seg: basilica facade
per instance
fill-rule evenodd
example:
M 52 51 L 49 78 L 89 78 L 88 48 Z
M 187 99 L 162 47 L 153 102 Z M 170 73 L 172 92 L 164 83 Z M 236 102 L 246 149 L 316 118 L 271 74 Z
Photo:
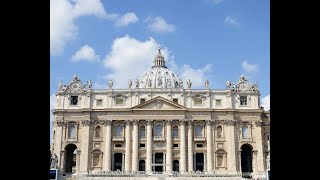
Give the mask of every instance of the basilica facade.
M 185 84 L 177 75 L 166 67 L 166 62 L 159 49 L 154 59 L 154 64 L 140 79 L 128 81 L 128 86 L 121 89 L 114 89 L 112 80 L 108 81 L 108 86 L 104 89 L 92 89 L 92 81 L 83 83 L 78 76 L 74 76 L 68 85 L 60 83 L 56 94 L 57 100 L 56 107 L 53 111 L 54 117 L 53 136 L 51 152 L 57 156 L 57 166 L 65 173 L 74 173 L 83 174 L 102 171 L 107 172 L 115 171 L 136 174 L 142 173 L 149 174 L 157 173 L 170 174 L 174 173 L 185 174 L 200 172 L 207 174 L 222 173 L 264 173 L 269 167 L 269 133 L 270 111 L 265 111 L 260 105 L 260 95 L 257 84 L 251 84 L 243 74 L 235 83 L 227 80 L 225 89 L 217 90 L 209 88 L 209 80 L 204 83 L 203 89 L 192 89 L 192 80 L 188 79 Z

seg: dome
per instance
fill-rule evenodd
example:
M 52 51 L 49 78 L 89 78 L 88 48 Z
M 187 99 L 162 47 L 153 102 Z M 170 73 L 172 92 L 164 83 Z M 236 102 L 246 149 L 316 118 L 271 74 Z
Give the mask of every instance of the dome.
M 161 49 L 159 47 L 158 51 L 159 51 L 154 60 L 154 66 L 143 75 L 140 79 L 139 84 L 139 88 L 183 88 L 182 81 L 183 80 L 179 79 L 177 75 L 166 67 L 164 58 L 161 53 Z

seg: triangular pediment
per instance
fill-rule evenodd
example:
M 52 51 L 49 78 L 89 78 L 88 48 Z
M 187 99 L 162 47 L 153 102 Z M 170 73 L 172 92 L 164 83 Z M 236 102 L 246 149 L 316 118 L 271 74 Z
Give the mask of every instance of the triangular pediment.
M 160 96 L 159 96 L 136 106 L 132 107 L 132 110 L 187 110 L 187 108 L 181 105 L 174 103 L 171 101 L 164 98 Z

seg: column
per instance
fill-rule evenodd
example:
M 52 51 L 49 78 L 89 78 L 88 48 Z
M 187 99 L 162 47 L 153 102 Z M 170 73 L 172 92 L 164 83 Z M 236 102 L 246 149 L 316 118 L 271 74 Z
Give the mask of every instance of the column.
M 172 173 L 172 162 L 173 164 L 172 157 L 172 129 L 171 124 L 172 120 L 167 120 L 166 123 L 167 127 L 166 128 L 167 132 L 165 133 L 167 134 L 166 141 L 167 148 L 166 155 L 166 172 L 168 173 Z
M 65 122 L 63 121 L 55 121 L 55 137 L 54 142 L 55 140 L 54 147 L 54 152 L 52 152 L 52 154 L 56 154 L 58 157 L 58 166 L 61 168 L 65 167 L 63 166 L 64 160 L 65 162 L 63 155 L 65 154 L 61 151 L 65 151 L 62 148 L 62 138 L 63 140 L 62 133 L 63 127 L 65 127 Z
M 131 172 L 131 160 L 130 162 L 131 158 L 131 145 L 130 147 L 131 143 L 131 122 L 130 120 L 126 120 L 125 142 L 126 142 L 125 155 L 125 172 Z
M 262 121 L 256 121 L 255 124 L 255 129 L 256 142 L 257 158 L 257 167 L 256 169 L 261 172 L 266 170 L 264 165 L 263 150 L 263 141 L 264 137 L 262 136 L 261 131 Z
M 111 163 L 112 159 L 111 161 L 112 142 L 112 120 L 107 120 L 105 123 L 105 130 L 106 134 L 105 145 L 105 154 L 104 152 L 105 159 L 104 161 L 106 165 L 105 164 L 105 169 L 107 172 L 112 171 Z
M 180 170 L 181 174 L 187 173 L 186 172 L 186 140 L 185 136 L 186 134 L 185 125 L 185 121 L 186 120 L 182 119 L 180 121 L 180 128 L 181 132 L 180 137 L 180 166 L 181 164 Z
M 89 120 L 83 120 L 81 121 L 82 125 L 81 142 L 81 146 L 80 167 L 80 172 L 78 173 L 87 173 L 89 166 L 88 168 L 89 162 L 89 158 L 88 158 L 90 153 L 89 152 L 89 148 L 90 136 L 89 138 L 90 132 L 90 127 L 91 121 Z
M 238 155 L 239 161 L 238 159 L 239 165 L 239 172 L 242 172 L 241 165 L 241 150 L 238 150 Z
M 138 157 L 139 159 L 138 154 L 138 120 L 133 120 L 133 135 L 132 133 L 133 138 L 132 151 L 133 149 L 132 158 L 132 172 L 135 173 L 138 171 Z
M 206 130 L 207 138 L 206 136 L 207 140 L 207 172 L 212 173 L 213 168 L 212 161 L 213 163 L 212 154 L 213 154 L 212 151 L 212 130 L 211 126 L 212 122 L 211 120 L 206 120 Z
M 229 120 L 227 124 L 228 126 L 229 136 L 227 142 L 229 139 L 229 158 L 228 156 L 229 164 L 228 170 L 235 173 L 236 171 L 236 156 L 235 141 L 234 130 L 234 126 L 236 122 L 235 120 Z
M 61 150 L 59 154 L 59 156 L 57 153 L 57 156 L 61 157 L 60 158 L 60 162 L 58 158 L 58 164 L 60 164 L 60 166 L 58 165 L 60 168 L 62 172 L 64 172 L 65 162 L 65 155 L 66 157 L 65 152 L 66 154 L 65 150 Z
M 152 120 L 147 120 L 147 149 L 146 166 L 146 170 L 147 174 L 150 174 L 152 170 L 151 168 L 152 166 L 151 167 L 152 161 Z
M 193 120 L 188 120 L 188 171 L 190 174 L 193 170 L 194 172 L 193 167 L 193 143 L 194 145 L 193 140 Z

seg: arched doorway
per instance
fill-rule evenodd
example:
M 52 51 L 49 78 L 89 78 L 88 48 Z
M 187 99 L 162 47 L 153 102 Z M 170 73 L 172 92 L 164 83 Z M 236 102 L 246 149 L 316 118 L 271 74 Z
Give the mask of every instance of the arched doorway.
M 248 174 L 251 172 L 253 172 L 252 165 L 252 149 L 253 149 L 251 145 L 247 144 L 243 144 L 241 147 L 241 168 L 243 175 Z
M 65 168 L 65 172 L 72 172 L 72 167 L 75 167 L 76 165 L 76 154 L 74 153 L 77 148 L 78 147 L 74 144 L 68 144 L 65 148 L 66 153 L 65 164 L 66 165 Z
M 173 163 L 173 171 L 175 172 L 179 172 L 179 161 L 178 160 L 174 160 Z
M 145 161 L 144 160 L 140 160 L 139 163 L 139 171 L 145 171 Z
M 164 163 L 163 158 L 163 153 L 155 153 L 155 162 L 154 171 L 159 172 L 163 172 L 163 161 Z

